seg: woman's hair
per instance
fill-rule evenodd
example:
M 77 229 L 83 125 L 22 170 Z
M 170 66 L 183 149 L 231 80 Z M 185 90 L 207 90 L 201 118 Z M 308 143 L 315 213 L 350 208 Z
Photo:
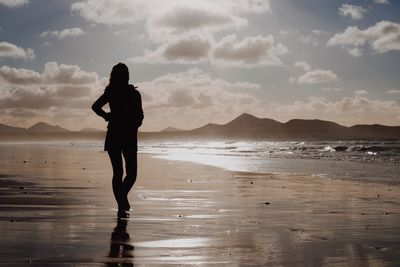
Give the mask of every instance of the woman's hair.
M 117 87 L 124 86 L 128 85 L 129 79 L 129 72 L 128 68 L 125 64 L 120 62 L 113 67 L 110 75 L 109 84 L 107 87 Z

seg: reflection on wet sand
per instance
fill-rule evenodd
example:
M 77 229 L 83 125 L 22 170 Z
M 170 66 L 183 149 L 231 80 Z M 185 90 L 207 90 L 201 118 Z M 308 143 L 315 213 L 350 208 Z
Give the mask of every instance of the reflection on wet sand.
M 176 265 L 193 264 L 238 266 L 397 266 L 400 255 L 400 208 L 399 187 L 394 185 L 364 184 L 297 175 L 278 175 L 247 173 L 235 173 L 197 164 L 156 159 L 145 156 L 139 157 L 139 178 L 130 200 L 133 208 L 130 219 L 117 221 L 115 201 L 110 186 L 112 174 L 105 153 L 75 148 L 32 148 L 24 146 L 19 148 L 0 147 L 0 171 L 11 175 L 0 177 L 0 266 L 20 266 L 27 263 L 31 266 L 93 266 Z M 9 176 L 18 173 L 19 177 Z
M 134 254 L 134 246 L 129 242 L 131 241 L 129 233 L 127 231 L 127 226 L 128 220 L 124 219 L 117 218 L 117 224 L 113 231 L 111 235 L 110 248 L 108 256 L 112 261 L 106 263 L 106 266 L 114 266 L 112 267 L 119 266 L 134 266 L 133 262 Z

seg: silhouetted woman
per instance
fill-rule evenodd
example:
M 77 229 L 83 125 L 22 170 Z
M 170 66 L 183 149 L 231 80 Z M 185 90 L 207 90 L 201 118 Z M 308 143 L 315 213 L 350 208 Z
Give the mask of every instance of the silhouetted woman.
M 144 118 L 140 94 L 133 85 L 129 84 L 129 71 L 127 66 L 123 63 L 119 63 L 113 67 L 110 76 L 109 85 L 105 88 L 104 92 L 95 102 L 92 106 L 93 111 L 98 115 L 108 121 L 108 128 L 105 141 L 104 150 L 107 151 L 110 158 L 113 170 L 113 177 L 112 182 L 113 192 L 118 205 L 118 217 L 125 217 L 129 216 L 130 205 L 128 199 L 128 194 L 136 180 L 137 172 L 137 135 L 138 129 L 141 125 Z M 101 108 L 108 103 L 110 107 L 110 113 L 106 112 Z M 126 175 L 123 180 L 123 164 L 122 155 L 125 160 L 125 167 Z

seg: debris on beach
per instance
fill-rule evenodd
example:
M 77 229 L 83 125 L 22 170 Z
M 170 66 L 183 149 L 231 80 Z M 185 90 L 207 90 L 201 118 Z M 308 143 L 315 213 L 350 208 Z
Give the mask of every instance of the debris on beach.
M 291 231 L 292 232 L 296 232 L 302 233 L 306 232 L 302 229 L 298 228 L 289 228 L 287 229 Z

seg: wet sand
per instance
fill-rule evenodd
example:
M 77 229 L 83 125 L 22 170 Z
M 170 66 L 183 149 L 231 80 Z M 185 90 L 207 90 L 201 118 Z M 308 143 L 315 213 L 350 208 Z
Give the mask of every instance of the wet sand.
M 0 266 L 121 266 L 202 264 L 206 265 L 253 266 L 400 266 L 400 201 L 399 186 L 343 181 L 300 175 L 236 173 L 213 167 L 186 162 L 156 159 L 146 155 L 139 155 L 139 176 L 130 198 L 133 208 L 130 218 L 119 222 L 116 217 L 116 208 L 111 189 L 111 170 L 106 153 L 71 146 L 66 148 L 25 145 L 0 145 Z

